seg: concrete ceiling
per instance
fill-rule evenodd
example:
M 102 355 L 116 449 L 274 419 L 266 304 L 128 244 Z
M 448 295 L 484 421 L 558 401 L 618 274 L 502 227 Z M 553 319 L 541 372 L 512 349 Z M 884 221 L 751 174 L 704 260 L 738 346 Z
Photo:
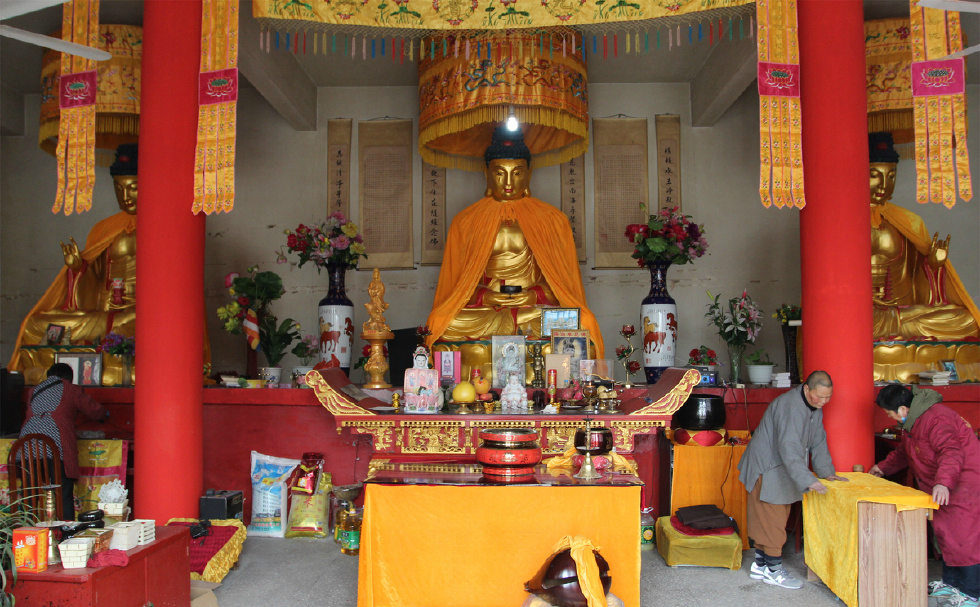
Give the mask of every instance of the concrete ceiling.
M 308 41 L 307 54 L 294 55 L 283 50 L 266 53 L 258 49 L 258 26 L 252 18 L 250 2 L 243 0 L 241 7 L 240 62 L 244 85 L 253 85 L 298 130 L 316 129 L 315 98 L 318 87 L 414 86 L 418 83 L 415 64 L 407 61 L 403 64 L 382 58 L 364 60 L 334 55 L 312 54 L 312 41 Z M 692 113 L 695 125 L 711 125 L 755 78 L 753 40 L 685 45 L 668 50 L 665 45 L 642 55 L 620 53 L 619 57 L 588 62 L 588 78 L 591 83 L 686 82 L 692 83 Z M 40 92 L 40 67 L 42 51 L 39 47 L 0 37 L 0 114 L 4 134 L 16 129 L 18 98 Z M 142 24 L 142 0 L 102 0 L 101 19 L 102 23 Z M 57 6 L 7 20 L 5 24 L 41 33 L 51 32 L 60 27 L 61 9 Z M 865 0 L 865 19 L 876 19 L 908 15 L 907 0 Z M 965 38 L 972 43 L 980 37 L 980 15 L 962 13 Z M 971 83 L 980 82 L 980 52 L 968 58 L 968 76 Z

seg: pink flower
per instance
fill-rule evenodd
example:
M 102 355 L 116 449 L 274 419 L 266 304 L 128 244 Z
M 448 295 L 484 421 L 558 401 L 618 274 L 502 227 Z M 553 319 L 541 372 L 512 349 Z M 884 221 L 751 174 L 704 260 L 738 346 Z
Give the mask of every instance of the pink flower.
M 225 288 L 231 288 L 233 284 L 235 278 L 239 278 L 240 274 L 236 272 L 229 272 L 225 277 Z
M 341 235 L 330 239 L 330 243 L 334 249 L 339 250 L 346 250 L 350 244 L 350 239 L 345 235 Z

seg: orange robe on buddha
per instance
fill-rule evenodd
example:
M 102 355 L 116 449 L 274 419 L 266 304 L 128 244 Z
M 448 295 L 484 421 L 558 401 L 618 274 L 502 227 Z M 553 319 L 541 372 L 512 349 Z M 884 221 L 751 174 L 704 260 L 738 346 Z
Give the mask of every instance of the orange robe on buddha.
M 558 209 L 536 198 L 528 197 L 511 201 L 499 201 L 488 196 L 466 208 L 455 217 L 450 228 L 432 311 L 427 321 L 431 332 L 427 342 L 429 347 L 440 338 L 462 309 L 466 306 L 484 274 L 499 229 L 503 221 L 517 221 L 537 264 L 560 306 L 580 308 L 580 327 L 589 330 L 590 338 L 595 345 L 597 358 L 603 357 L 604 349 L 601 333 L 595 316 L 587 307 L 573 236 L 567 217 Z

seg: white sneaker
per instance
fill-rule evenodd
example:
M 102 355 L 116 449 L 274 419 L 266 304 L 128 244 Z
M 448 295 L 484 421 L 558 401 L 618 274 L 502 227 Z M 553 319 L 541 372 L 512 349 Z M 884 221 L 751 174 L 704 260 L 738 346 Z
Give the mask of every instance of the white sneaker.
M 962 593 L 958 589 L 954 589 L 953 594 L 940 598 L 940 605 L 943 607 L 978 607 L 978 600 Z
M 749 573 L 751 579 L 763 579 L 764 577 L 765 566 L 760 566 L 753 561 L 750 568 L 750 575 Z
M 775 570 L 766 567 L 763 574 L 763 581 L 768 584 L 790 589 L 802 589 L 804 584 L 784 569 L 780 568 Z
M 939 580 L 928 583 L 928 596 L 933 596 L 937 597 L 942 596 L 949 596 L 955 593 L 956 589 L 940 580 Z

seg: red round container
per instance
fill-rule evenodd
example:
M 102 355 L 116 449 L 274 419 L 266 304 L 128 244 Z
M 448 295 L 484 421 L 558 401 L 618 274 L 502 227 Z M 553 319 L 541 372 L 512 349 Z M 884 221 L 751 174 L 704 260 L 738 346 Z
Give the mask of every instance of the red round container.
M 535 430 L 519 428 L 506 428 L 502 429 L 484 429 L 478 434 L 483 441 L 476 451 L 476 460 L 484 466 L 483 473 L 487 478 L 506 481 L 525 480 L 533 477 L 534 467 L 541 461 L 542 455 L 538 442 L 538 434 Z

